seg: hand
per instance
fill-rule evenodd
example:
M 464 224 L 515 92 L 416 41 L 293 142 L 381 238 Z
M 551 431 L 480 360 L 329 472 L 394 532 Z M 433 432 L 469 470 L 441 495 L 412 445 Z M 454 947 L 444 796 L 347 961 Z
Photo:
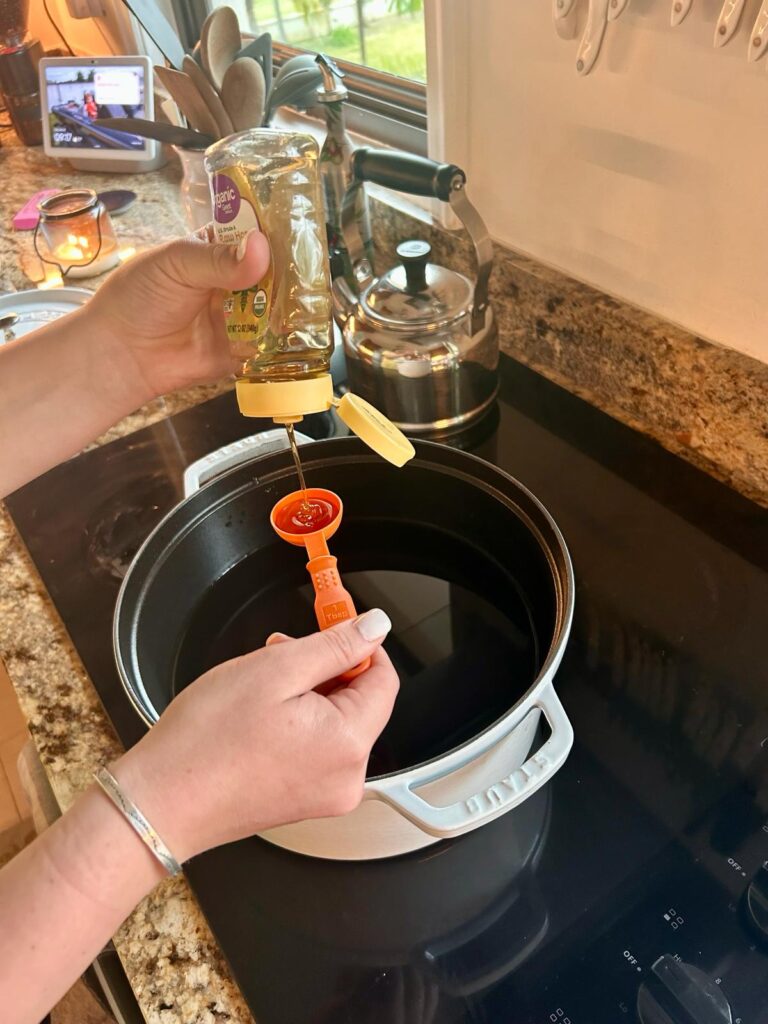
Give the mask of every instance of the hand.
M 117 763 L 113 771 L 124 789 L 180 861 L 213 846 L 239 839 L 270 827 L 302 819 L 346 814 L 360 803 L 370 750 L 389 719 L 400 682 L 381 644 L 392 625 L 383 611 L 375 610 L 326 631 L 295 640 L 278 635 L 266 648 L 215 667 L 183 691 L 171 704 L 155 727 Z M 316 689 L 371 656 L 371 669 L 323 696 Z
M 214 381 L 234 372 L 239 362 L 230 356 L 222 309 L 223 291 L 241 289 L 256 283 L 268 269 L 270 255 L 268 241 L 257 229 L 248 233 L 238 246 L 209 242 L 207 228 L 191 237 L 171 242 L 136 256 L 106 281 L 87 305 L 89 330 L 96 333 L 102 344 L 110 344 L 120 356 L 128 356 L 127 371 L 136 375 L 136 390 L 145 400 L 191 384 Z

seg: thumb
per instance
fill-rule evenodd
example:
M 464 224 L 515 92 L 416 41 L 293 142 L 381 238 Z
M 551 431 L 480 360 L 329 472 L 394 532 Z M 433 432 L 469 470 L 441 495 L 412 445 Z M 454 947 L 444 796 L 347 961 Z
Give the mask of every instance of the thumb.
M 208 290 L 215 288 L 226 290 L 238 290 L 251 287 L 264 276 L 270 264 L 270 251 L 267 239 L 258 229 L 252 229 L 236 244 L 209 242 L 197 237 L 191 237 L 168 243 L 163 253 L 164 270 L 177 284 L 199 290 Z
M 268 645 L 274 656 L 279 677 L 286 681 L 286 688 L 291 695 L 305 693 L 353 668 L 378 649 L 393 625 L 386 613 L 379 609 L 373 609 L 355 619 L 345 621 L 329 629 L 300 638 Z

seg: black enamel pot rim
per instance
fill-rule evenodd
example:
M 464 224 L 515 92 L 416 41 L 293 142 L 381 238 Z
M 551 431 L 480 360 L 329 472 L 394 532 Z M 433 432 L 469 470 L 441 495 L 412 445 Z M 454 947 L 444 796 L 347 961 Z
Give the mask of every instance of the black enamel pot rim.
M 166 558 L 177 544 L 206 517 L 246 491 L 266 488 L 296 473 L 288 453 L 284 449 L 243 463 L 217 476 L 173 507 L 156 526 L 138 550 L 122 582 L 113 616 L 113 647 L 116 665 L 124 691 L 140 718 L 148 727 L 156 723 L 160 715 L 147 695 L 137 692 L 141 686 L 140 672 L 132 670 L 131 662 L 135 661 L 135 612 Z M 533 534 L 550 568 L 556 606 L 554 628 L 546 656 L 535 678 L 504 715 L 455 749 L 470 746 L 509 717 L 537 689 L 551 683 L 566 647 L 573 616 L 575 584 L 571 560 L 563 537 L 553 517 L 530 490 L 509 474 L 478 456 L 435 442 L 413 439 L 417 455 L 408 465 L 447 474 L 480 489 L 505 505 Z M 302 446 L 302 462 L 306 469 L 320 469 L 346 463 L 381 464 L 381 459 L 355 437 L 323 439 Z M 129 625 L 130 652 L 124 650 L 120 633 Z M 502 483 L 512 487 L 519 502 L 499 488 Z M 144 578 L 140 576 L 145 560 L 149 567 Z M 264 474 L 254 475 L 253 469 L 263 466 Z M 421 768 L 433 762 L 425 761 L 414 767 Z M 445 754 L 432 760 L 440 761 Z

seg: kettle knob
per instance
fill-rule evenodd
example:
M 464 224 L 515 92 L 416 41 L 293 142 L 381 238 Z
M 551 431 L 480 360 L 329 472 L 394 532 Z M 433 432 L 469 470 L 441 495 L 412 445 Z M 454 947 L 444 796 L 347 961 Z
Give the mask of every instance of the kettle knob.
M 426 275 L 426 268 L 431 252 L 431 247 L 429 243 L 423 240 L 414 239 L 401 242 L 396 248 L 396 252 L 401 261 L 406 273 L 406 288 L 409 293 L 416 294 L 426 290 L 427 286 Z

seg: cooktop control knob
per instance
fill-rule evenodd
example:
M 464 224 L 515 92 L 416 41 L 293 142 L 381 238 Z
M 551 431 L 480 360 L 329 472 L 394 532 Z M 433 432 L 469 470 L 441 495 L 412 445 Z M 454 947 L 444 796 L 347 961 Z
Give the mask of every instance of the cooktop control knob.
M 675 960 L 671 955 L 663 955 L 654 963 L 649 977 L 640 987 L 637 999 L 637 1013 L 641 1024 L 732 1024 L 731 1008 L 722 990 L 705 973 L 695 966 Z
M 750 883 L 746 892 L 746 906 L 749 922 L 763 940 L 768 940 L 768 861 L 766 860 Z

